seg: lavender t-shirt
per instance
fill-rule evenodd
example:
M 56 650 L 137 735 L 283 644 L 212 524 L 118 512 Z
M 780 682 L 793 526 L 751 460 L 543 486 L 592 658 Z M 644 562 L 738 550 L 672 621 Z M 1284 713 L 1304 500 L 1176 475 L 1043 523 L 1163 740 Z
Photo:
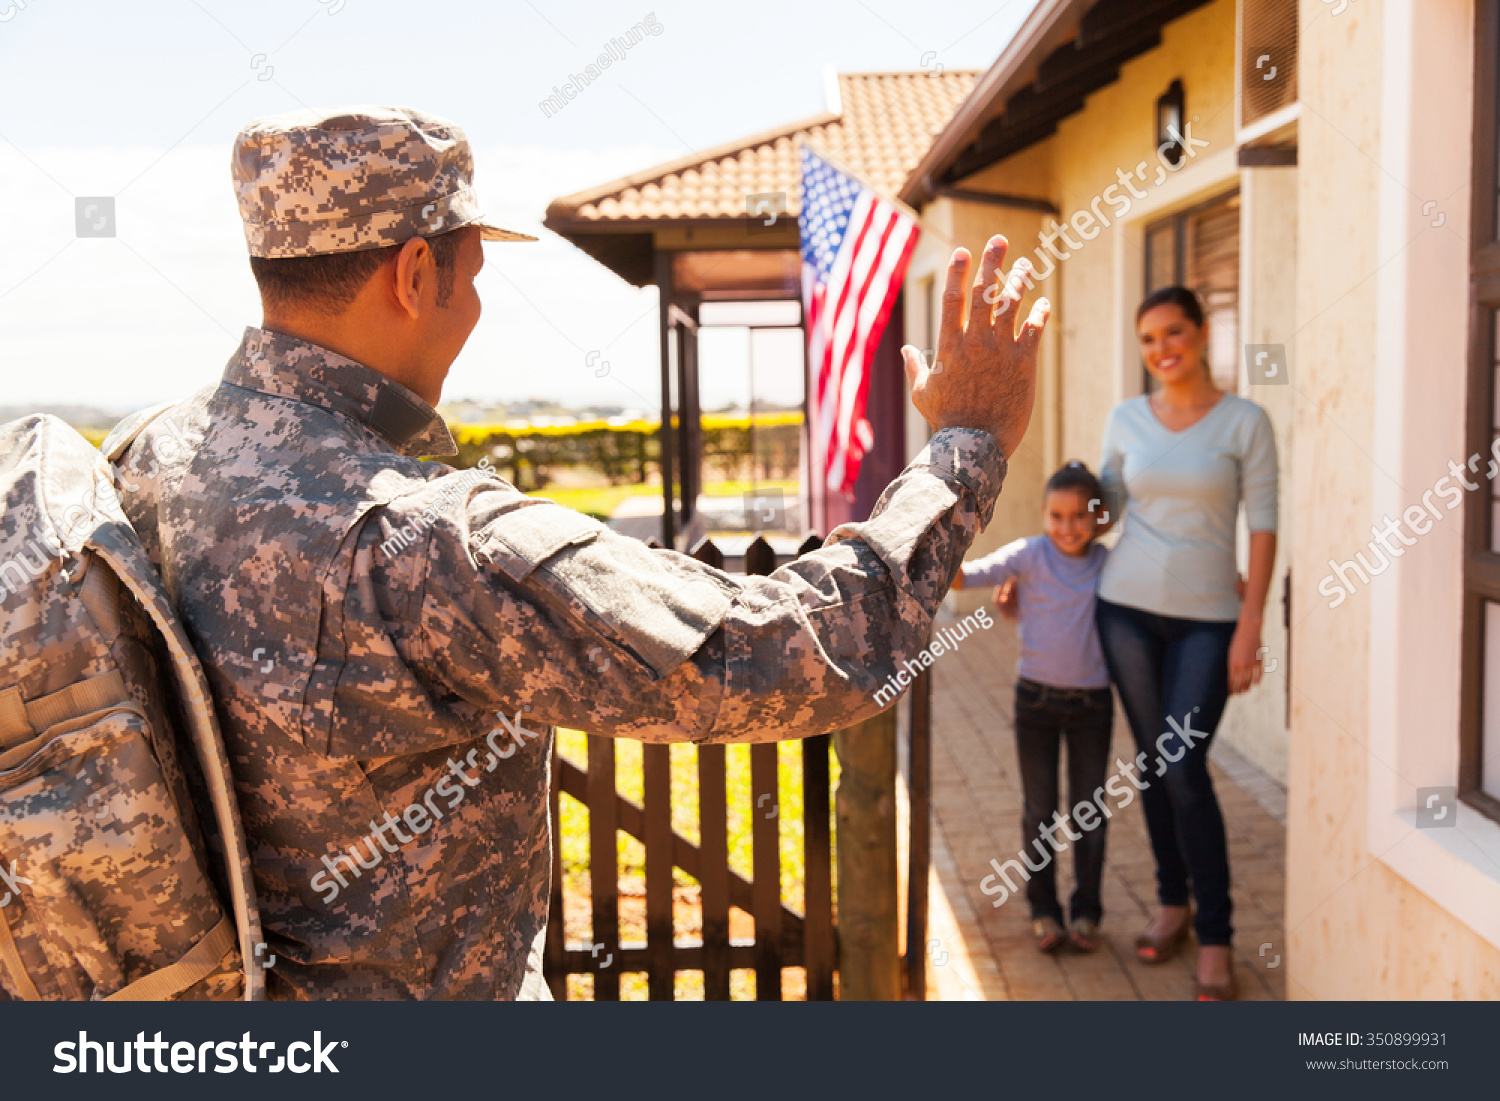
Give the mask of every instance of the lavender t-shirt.
M 1084 556 L 1074 557 L 1061 553 L 1045 534 L 1014 541 L 987 556 L 962 565 L 965 588 L 998 585 L 1013 577 L 1017 579 L 1018 621 L 1022 653 L 1017 668 L 1018 675 L 1045 685 L 1070 688 L 1102 688 L 1110 683 L 1095 624 L 1095 592 L 1109 551 L 1095 541 Z

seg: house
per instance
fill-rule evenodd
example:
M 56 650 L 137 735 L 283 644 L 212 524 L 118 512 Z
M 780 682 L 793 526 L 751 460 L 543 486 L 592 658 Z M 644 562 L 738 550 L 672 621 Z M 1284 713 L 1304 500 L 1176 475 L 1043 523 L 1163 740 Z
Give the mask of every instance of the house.
M 799 146 L 806 141 L 885 193 L 896 191 L 972 87 L 976 72 L 939 70 L 927 72 L 827 74 L 827 109 L 821 114 L 657 166 L 551 202 L 543 223 L 634 285 L 656 284 L 661 292 L 663 423 L 681 426 L 666 443 L 665 492 L 669 527 L 664 543 L 693 522 L 703 457 L 699 427 L 697 331 L 700 324 L 798 325 L 801 321 Z M 883 489 L 905 465 L 902 327 L 891 323 L 876 352 L 867 415 L 883 445 L 865 459 L 853 496 L 817 493 L 804 498 L 801 528 L 825 533 L 846 520 L 865 517 Z
M 1210 365 L 1220 386 L 1260 402 L 1274 422 L 1281 459 L 1281 535 L 1264 635 L 1268 674 L 1258 689 L 1232 702 L 1219 737 L 1287 789 L 1286 965 L 1289 997 L 1325 999 L 1500 998 L 1500 478 L 1500 402 L 1500 243 L 1496 167 L 1499 0 L 1042 0 L 901 185 L 899 196 L 921 212 L 925 233 L 906 275 L 904 318 L 907 341 L 932 347 L 944 265 L 955 243 L 977 251 L 997 231 L 1036 263 L 1055 312 L 1042 349 L 1037 409 L 991 525 L 974 555 L 1035 530 L 1045 476 L 1069 457 L 1095 463 L 1108 410 L 1147 385 L 1133 335 L 1134 307 L 1152 287 L 1180 282 L 1198 289 L 1211 319 Z M 912 417 L 906 431 L 909 452 L 924 430 Z

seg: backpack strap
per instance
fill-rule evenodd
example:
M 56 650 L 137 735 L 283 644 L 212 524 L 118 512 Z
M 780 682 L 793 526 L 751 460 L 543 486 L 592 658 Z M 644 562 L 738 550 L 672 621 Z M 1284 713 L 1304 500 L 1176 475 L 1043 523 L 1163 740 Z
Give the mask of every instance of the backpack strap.
M 110 527 L 98 529 L 92 546 L 150 617 L 167 645 L 182 701 L 187 735 L 199 761 L 224 847 L 224 858 L 236 927 L 238 931 L 245 982 L 245 1001 L 265 1000 L 265 975 L 255 956 L 255 948 L 263 941 L 251 870 L 248 846 L 235 795 L 228 755 L 216 724 L 208 686 L 186 637 L 165 602 L 165 594 L 148 590 L 125 565 L 124 550 L 115 543 Z
M 25 969 L 3 910 L 0 910 L 0 967 L 9 975 L 19 994 L 22 1001 L 41 1001 L 40 994 Z
M 154 594 L 145 590 L 121 560 L 124 548 L 117 548 L 104 531 L 93 546 L 114 571 L 112 579 L 124 584 L 150 616 L 167 644 L 183 701 L 188 736 L 198 757 L 225 850 L 224 855 L 245 979 L 245 1001 L 265 1000 L 265 976 L 254 955 L 262 939 L 260 918 L 255 895 L 247 843 L 234 790 L 228 756 L 216 724 L 208 687 L 188 640 L 173 617 L 171 606 L 159 607 Z M 142 432 L 177 403 L 166 402 L 127 416 L 113 428 L 99 448 L 112 468 Z M 82 594 L 87 602 L 90 579 L 86 576 Z
M 0 751 L 6 752 L 25 743 L 56 724 L 101 710 L 130 700 L 123 678 L 117 669 L 72 684 L 54 693 L 29 701 L 23 701 L 18 688 L 9 688 L 0 693 Z M 0 754 L 0 765 L 11 766 Z
M 24 699 L 19 688 L 13 686 L 0 691 L 0 754 L 15 746 L 30 740 L 35 734 L 27 713 Z
M 222 959 L 236 947 L 236 926 L 234 916 L 227 915 L 178 961 L 155 971 L 107 997 L 105 1001 L 162 1001 L 171 1000 L 217 970 Z M 0 911 L 0 968 L 9 975 L 23 1001 L 41 1001 L 40 994 L 25 969 L 6 918 Z
M 237 936 L 234 917 L 227 915 L 178 961 L 141 978 L 104 999 L 106 1001 L 166 1001 L 174 998 L 216 970 L 224 956 L 235 948 Z
M 176 403 L 169 401 L 131 414 L 116 424 L 101 444 L 100 451 L 112 466 L 117 463 L 121 455 L 148 426 Z

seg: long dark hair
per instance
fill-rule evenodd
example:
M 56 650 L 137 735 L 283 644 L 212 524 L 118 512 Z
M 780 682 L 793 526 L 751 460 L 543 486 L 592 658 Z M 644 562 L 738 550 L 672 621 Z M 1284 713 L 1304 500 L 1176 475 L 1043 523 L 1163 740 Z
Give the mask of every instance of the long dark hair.
M 1146 313 L 1161 305 L 1177 305 L 1185 316 L 1200 328 L 1204 323 L 1205 317 L 1199 298 L 1191 289 L 1178 285 L 1171 285 L 1155 289 L 1143 299 L 1138 308 L 1136 316 L 1137 325 Z

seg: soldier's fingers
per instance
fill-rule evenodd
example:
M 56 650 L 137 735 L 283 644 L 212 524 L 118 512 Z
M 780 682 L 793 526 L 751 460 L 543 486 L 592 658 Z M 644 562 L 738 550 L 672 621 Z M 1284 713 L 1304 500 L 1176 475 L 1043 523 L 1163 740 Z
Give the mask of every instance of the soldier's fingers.
M 954 339 L 962 335 L 966 325 L 965 307 L 966 303 L 965 288 L 971 263 L 971 256 L 967 250 L 961 247 L 954 251 L 946 273 L 941 303 L 939 348 L 943 347 L 946 339 Z
M 1044 297 L 1038 299 L 1033 305 L 1027 318 L 1021 327 L 1017 340 L 1027 351 L 1034 350 L 1039 343 L 1042 334 L 1050 317 L 1052 307 L 1049 299 Z
M 972 285 L 969 318 L 992 319 L 991 305 L 994 300 L 994 292 L 987 289 L 999 284 L 1003 278 L 1004 262 L 1008 249 L 1008 242 L 1003 235 L 994 235 L 987 243 Z
M 1014 339 L 1017 334 L 1017 318 L 1012 316 L 1012 310 L 1019 314 L 1018 308 L 1027 288 L 1030 277 L 1034 269 L 1030 261 L 1023 258 L 1015 264 L 1002 285 L 996 287 L 996 291 L 987 295 L 994 303 L 992 318 L 996 337 L 1007 340 Z
M 905 374 L 909 389 L 914 387 L 925 364 L 923 354 L 912 345 L 904 345 L 901 349 Z

